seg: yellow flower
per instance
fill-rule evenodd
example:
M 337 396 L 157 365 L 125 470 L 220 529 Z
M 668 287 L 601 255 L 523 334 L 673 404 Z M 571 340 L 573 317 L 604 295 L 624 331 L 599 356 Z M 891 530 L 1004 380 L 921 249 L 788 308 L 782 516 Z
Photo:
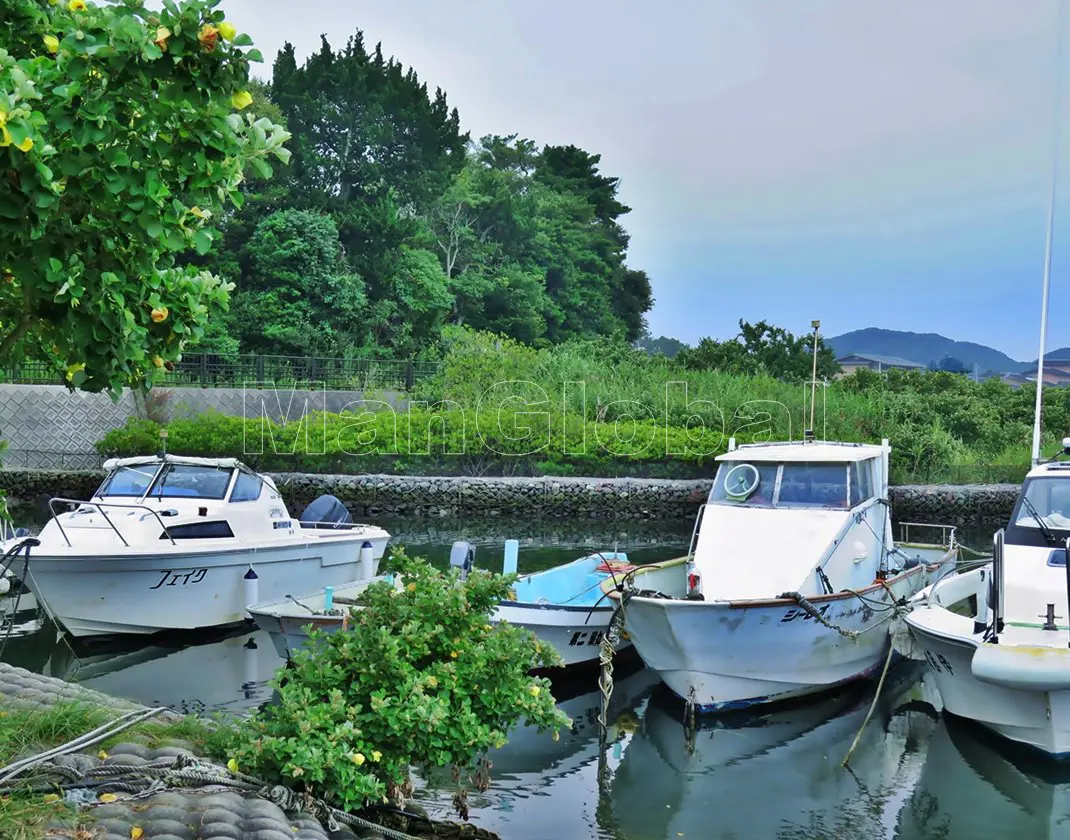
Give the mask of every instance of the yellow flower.
M 16 148 L 25 153 L 30 151 L 34 145 L 34 141 L 31 137 L 27 136 L 24 140 L 16 145 Z
M 539 686 L 535 685 L 529 686 L 529 692 L 533 697 L 537 697 L 540 693 L 541 690 Z
M 232 97 L 232 104 L 236 109 L 241 110 L 253 103 L 252 95 L 246 90 L 235 92 Z
M 218 33 L 224 40 L 229 41 L 233 40 L 237 33 L 236 28 L 228 22 L 225 21 L 218 25 Z
M 81 11 L 85 11 L 87 7 L 85 0 L 69 0 L 68 4 L 68 8 L 70 12 Z
M 7 116 L 5 112 L 0 111 L 0 127 L 5 126 L 7 120 Z
M 454 659 L 458 658 L 458 654 L 459 655 L 457 651 L 451 651 L 450 655 L 452 659 Z
M 166 27 L 160 26 L 156 32 L 156 37 L 153 42 L 162 50 L 167 50 L 168 39 L 171 37 L 171 31 Z
M 50 53 L 57 53 L 59 46 L 59 39 L 52 35 L 45 35 L 43 38 L 43 42 Z
M 372 761 L 376 762 L 380 761 L 382 757 L 382 753 L 378 750 L 374 750 L 371 755 Z
M 427 685 L 432 688 L 437 687 L 438 683 L 437 678 L 433 676 L 429 676 L 427 680 Z
M 234 773 L 237 773 L 239 766 L 235 758 L 230 758 L 227 763 L 227 769 Z
M 154 356 L 152 360 L 153 364 L 158 368 L 164 368 L 164 362 L 160 356 Z
M 355 765 L 360 766 L 365 762 L 365 756 L 360 752 L 350 754 L 350 759 Z
M 118 798 L 117 794 L 111 793 L 102 793 L 98 798 L 100 802 L 107 803 L 115 802 Z
M 80 363 L 82 364 L 73 365 L 68 368 L 68 371 L 72 373 L 77 370 L 81 370 L 85 367 L 84 363 Z M 103 761 L 109 757 L 107 752 L 103 749 L 98 752 L 98 758 Z
M 13 141 L 9 131 L 6 126 L 0 125 L 0 147 L 6 147 L 11 145 Z
M 154 308 L 151 313 L 151 318 L 154 323 L 160 323 L 167 319 L 169 311 L 166 307 L 161 307 L 159 308 Z
M 205 211 L 197 206 L 193 206 L 189 211 L 192 215 L 200 219 L 205 219 L 209 218 L 211 214 L 210 211 Z
M 198 40 L 207 51 L 214 51 L 218 38 L 218 30 L 213 24 L 205 24 L 198 33 Z
M 408 591 L 412 592 L 416 590 L 416 584 L 414 583 L 409 583 L 406 587 Z
M 130 836 L 132 840 L 141 840 L 144 834 L 143 828 L 136 826 L 132 826 Z

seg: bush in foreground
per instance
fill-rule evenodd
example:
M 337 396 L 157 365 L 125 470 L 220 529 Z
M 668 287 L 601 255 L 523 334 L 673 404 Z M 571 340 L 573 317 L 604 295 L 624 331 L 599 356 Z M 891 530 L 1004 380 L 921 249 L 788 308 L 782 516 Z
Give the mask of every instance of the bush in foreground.
M 555 705 L 548 680 L 529 676 L 529 670 L 561 664 L 557 651 L 541 645 L 530 631 L 506 624 L 490 625 L 489 619 L 499 601 L 505 597 L 515 578 L 475 569 L 462 584 L 455 569 L 442 573 L 423 560 L 396 550 L 383 567 L 401 576 L 402 586 L 376 583 L 361 596 L 361 608 L 351 611 L 348 629 L 331 634 L 313 633 L 308 645 L 294 656 L 293 667 L 276 680 L 278 701 L 216 736 L 215 751 L 228 753 L 241 771 L 304 790 L 348 811 L 386 800 L 402 801 L 410 791 L 410 766 L 472 768 L 482 753 L 504 744 L 509 731 L 523 720 L 556 739 L 560 730 L 572 723 Z

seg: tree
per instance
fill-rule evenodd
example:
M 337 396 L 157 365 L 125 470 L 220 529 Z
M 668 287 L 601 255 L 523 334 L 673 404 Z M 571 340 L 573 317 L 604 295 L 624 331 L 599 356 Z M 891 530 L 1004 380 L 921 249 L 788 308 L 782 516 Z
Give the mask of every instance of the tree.
M 240 113 L 253 100 L 247 89 L 249 62 L 262 60 L 247 35 L 239 35 L 213 0 L 165 0 L 162 11 L 147 10 L 142 0 L 127 0 L 121 5 L 98 5 L 79 0 L 54 5 L 32 0 L 7 0 L 0 24 L 0 314 L 0 364 L 9 364 L 30 353 L 50 359 L 71 386 L 93 391 L 150 386 L 158 370 L 179 357 L 185 345 L 202 337 L 207 316 L 228 306 L 229 285 L 196 265 L 178 265 L 176 256 L 189 249 L 207 253 L 218 235 L 216 224 L 226 200 L 241 204 L 240 186 L 246 167 L 270 176 L 269 155 L 287 161 L 286 130 L 268 119 Z
M 366 298 L 361 278 L 350 273 L 342 255 L 336 226 L 331 216 L 300 210 L 284 210 L 269 216 L 258 225 L 249 243 L 252 263 L 242 286 L 235 295 L 233 329 L 247 351 L 267 354 L 340 356 L 361 339 Z
M 693 370 L 716 369 L 742 375 L 765 375 L 792 381 L 808 381 L 813 373 L 813 338 L 807 335 L 797 336 L 782 328 L 770 325 L 763 321 L 753 324 L 740 320 L 740 332 L 735 338 L 721 342 L 705 337 L 693 348 L 682 349 L 675 357 L 676 362 L 684 368 Z M 817 378 L 832 378 L 839 370 L 834 351 L 819 336 L 818 341 Z

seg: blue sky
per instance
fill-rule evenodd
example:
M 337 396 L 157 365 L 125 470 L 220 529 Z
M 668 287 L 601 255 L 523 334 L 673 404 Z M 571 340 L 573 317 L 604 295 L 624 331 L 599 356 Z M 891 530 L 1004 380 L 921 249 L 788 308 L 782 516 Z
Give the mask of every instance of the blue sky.
M 631 263 L 650 272 L 657 301 L 649 317 L 651 331 L 693 342 L 702 336 L 731 337 L 739 319 L 767 320 L 801 333 L 818 317 L 826 336 L 868 326 L 939 333 L 996 347 L 1021 360 L 1036 358 L 1054 102 L 1056 0 L 940 0 L 939 4 L 844 0 L 743 0 L 655 3 L 644 0 L 551 0 L 535 5 L 488 0 L 394 0 L 390 3 L 348 0 L 223 0 L 231 21 L 251 34 L 270 62 L 285 39 L 303 56 L 317 47 L 320 32 L 338 46 L 357 28 L 446 92 L 472 135 L 518 133 L 541 143 L 574 143 L 602 155 L 603 171 L 622 178 L 621 199 L 634 209 L 624 222 L 632 236 Z M 1070 345 L 1070 126 L 1064 118 L 1048 348 Z M 1070 114 L 1070 89 L 1061 112 Z

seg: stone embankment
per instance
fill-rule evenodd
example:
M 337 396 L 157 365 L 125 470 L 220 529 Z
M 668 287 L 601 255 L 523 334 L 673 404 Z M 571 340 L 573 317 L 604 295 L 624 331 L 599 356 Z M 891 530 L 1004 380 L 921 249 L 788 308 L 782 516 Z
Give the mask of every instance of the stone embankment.
M 299 513 L 307 503 L 325 492 L 336 496 L 347 505 L 355 517 L 397 516 L 402 517 L 515 517 L 556 519 L 690 519 L 708 495 L 712 481 L 611 478 L 518 477 L 514 478 L 438 477 L 379 475 L 328 475 L 285 473 L 273 475 L 292 513 Z M 987 525 L 998 524 L 1008 518 L 1020 487 L 1009 485 L 941 485 L 892 487 L 890 493 L 893 513 L 897 521 Z M 5 489 L 15 505 L 38 502 L 54 496 L 82 499 L 90 498 L 104 476 L 101 471 L 0 470 L 0 489 Z

